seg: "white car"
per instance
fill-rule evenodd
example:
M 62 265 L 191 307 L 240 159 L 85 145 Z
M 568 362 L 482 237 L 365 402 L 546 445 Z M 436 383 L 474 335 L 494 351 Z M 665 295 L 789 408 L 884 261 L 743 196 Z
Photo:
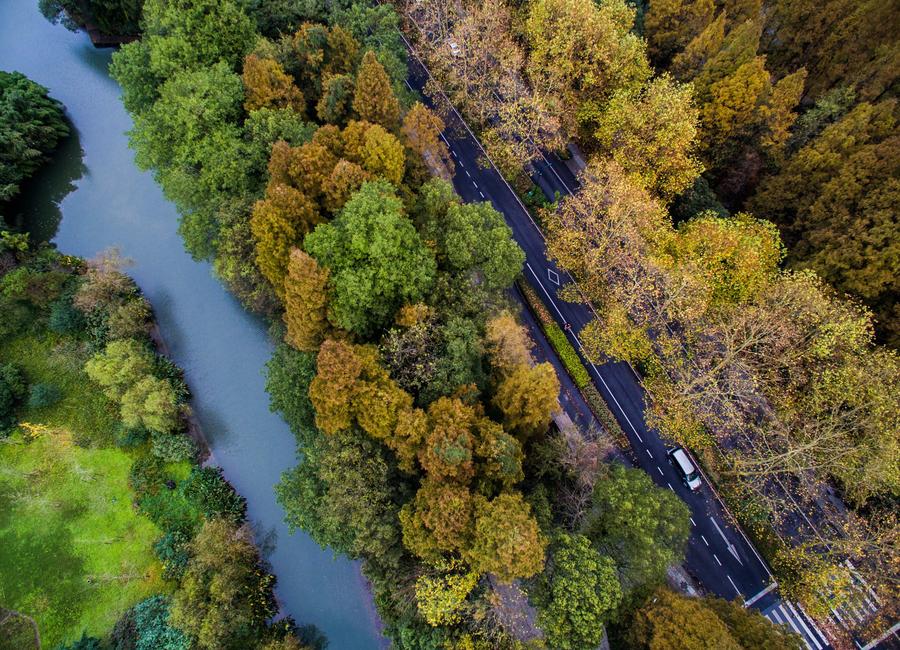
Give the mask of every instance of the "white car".
M 669 451 L 668 456 L 669 461 L 681 477 L 682 481 L 690 490 L 695 491 L 699 489 L 702 484 L 699 473 L 687 453 L 685 449 L 679 446 Z

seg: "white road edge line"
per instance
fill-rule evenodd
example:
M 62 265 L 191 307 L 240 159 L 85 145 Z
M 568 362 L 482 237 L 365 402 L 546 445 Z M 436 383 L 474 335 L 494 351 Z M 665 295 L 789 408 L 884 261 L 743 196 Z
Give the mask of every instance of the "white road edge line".
M 623 408 L 599 372 L 595 365 L 591 362 L 591 366 L 607 391 L 610 395 L 626 421 L 632 429 L 639 441 L 643 443 L 643 441 L 633 424 L 628 417 Z M 556 311 L 562 321 L 566 322 L 565 318 L 550 294 L 528 261 L 526 261 L 526 266 L 529 270 Z M 573 334 L 572 336 L 583 352 L 583 347 L 579 339 Z
M 742 597 L 743 595 L 734 582 L 730 576 L 730 575 L 726 574 L 726 576 L 729 581 L 730 582 L 737 593 L 739 597 Z

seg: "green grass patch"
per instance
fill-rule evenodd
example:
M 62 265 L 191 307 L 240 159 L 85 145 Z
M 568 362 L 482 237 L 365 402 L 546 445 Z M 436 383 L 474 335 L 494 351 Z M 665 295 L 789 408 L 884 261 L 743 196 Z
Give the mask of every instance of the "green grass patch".
M 5 606 L 33 617 L 39 625 L 43 644 L 50 648 L 61 642 L 77 639 L 85 629 L 89 635 L 104 636 L 122 612 L 146 597 L 167 589 L 151 546 L 162 532 L 132 508 L 132 494 L 126 481 L 133 460 L 120 449 L 85 449 L 77 446 L 67 431 L 44 432 L 28 444 L 19 433 L 0 446 L 0 600 Z
M 113 445 L 118 425 L 118 408 L 89 379 L 83 370 L 83 364 L 90 356 L 86 344 L 72 338 L 47 332 L 43 334 L 21 336 L 0 345 L 0 361 L 14 363 L 23 370 L 29 385 L 43 383 L 52 385 L 59 389 L 62 397 L 58 402 L 46 407 L 26 410 L 21 420 L 65 429 L 73 434 L 76 444 L 108 447 Z
M 36 438 L 28 442 L 23 430 L 0 442 L 0 604 L 36 620 L 44 648 L 80 638 L 83 632 L 103 637 L 122 613 L 142 599 L 169 589 L 151 547 L 162 531 L 133 507 L 128 478 L 133 461 L 131 454 L 111 445 L 117 427 L 116 408 L 80 370 L 87 354 L 80 342 L 50 334 L 20 336 L 0 345 L 0 362 L 14 362 L 25 371 L 29 384 L 50 383 L 57 387 L 62 399 L 44 408 L 23 407 L 18 421 L 38 425 Z M 174 473 L 183 474 L 184 468 L 173 466 Z

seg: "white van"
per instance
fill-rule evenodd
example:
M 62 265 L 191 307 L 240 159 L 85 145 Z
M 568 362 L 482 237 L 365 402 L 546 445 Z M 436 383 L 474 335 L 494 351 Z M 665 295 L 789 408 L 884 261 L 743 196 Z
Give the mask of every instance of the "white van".
M 684 484 L 693 491 L 698 490 L 702 484 L 699 473 L 692 462 L 684 448 L 677 447 L 668 452 L 669 461 L 680 475 Z

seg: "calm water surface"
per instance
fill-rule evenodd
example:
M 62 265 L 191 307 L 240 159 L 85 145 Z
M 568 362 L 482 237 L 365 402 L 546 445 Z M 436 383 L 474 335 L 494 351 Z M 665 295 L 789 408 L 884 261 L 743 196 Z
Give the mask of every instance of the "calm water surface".
M 119 100 L 119 87 L 107 74 L 111 52 L 93 49 L 85 36 L 48 24 L 37 11 L 37 0 L 0 0 L 0 69 L 20 71 L 50 89 L 50 95 L 63 102 L 77 133 L 65 144 L 53 164 L 32 183 L 18 206 L 34 235 L 52 239 L 63 252 L 88 257 L 114 245 L 135 264 L 129 269 L 152 303 L 174 360 L 184 368 L 194 395 L 194 406 L 212 447 L 213 459 L 248 502 L 248 513 L 261 539 L 274 546 L 269 558 L 278 580 L 277 592 L 286 612 L 302 624 L 314 624 L 327 635 L 331 650 L 377 648 L 385 644 L 357 564 L 336 558 L 300 532 L 290 535 L 282 522 L 283 513 L 272 492 L 281 472 L 294 464 L 294 440 L 283 420 L 269 412 L 262 371 L 272 349 L 262 322 L 247 314 L 211 275 L 209 265 L 195 263 L 184 251 L 177 231 L 177 214 L 150 175 L 137 170 L 125 133 L 132 125 Z

